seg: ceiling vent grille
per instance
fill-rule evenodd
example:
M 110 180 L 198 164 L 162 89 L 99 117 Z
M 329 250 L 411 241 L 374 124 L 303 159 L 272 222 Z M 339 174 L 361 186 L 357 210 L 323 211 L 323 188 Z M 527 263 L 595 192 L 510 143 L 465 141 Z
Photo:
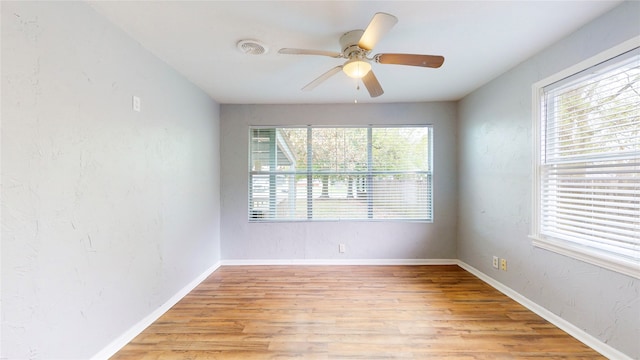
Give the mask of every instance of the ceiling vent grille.
M 256 40 L 240 40 L 237 44 L 237 48 L 243 53 L 253 55 L 261 55 L 267 53 L 268 49 L 265 45 L 260 42 Z

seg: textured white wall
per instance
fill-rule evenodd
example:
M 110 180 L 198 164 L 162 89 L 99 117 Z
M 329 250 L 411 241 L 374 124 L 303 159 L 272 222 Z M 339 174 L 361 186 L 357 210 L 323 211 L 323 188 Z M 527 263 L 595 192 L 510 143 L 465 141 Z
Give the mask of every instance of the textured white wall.
M 459 230 L 458 255 L 461 260 L 477 268 L 604 342 L 636 359 L 640 358 L 640 281 L 604 269 L 533 247 L 528 236 L 530 228 L 531 208 L 532 145 L 531 88 L 533 83 L 611 47 L 640 34 L 640 2 L 627 2 L 581 29 L 572 35 L 469 95 L 459 103 Z M 508 272 L 496 271 L 491 267 L 492 254 L 508 259 Z
M 324 105 L 221 105 L 221 134 L 222 176 L 221 180 L 222 206 L 222 258 L 226 260 L 242 259 L 452 259 L 456 257 L 456 131 L 456 112 L 454 103 L 433 103 L 429 104 L 368 104 Z M 403 222 L 364 222 L 360 221 L 252 223 L 248 223 L 248 126 L 253 125 L 333 125 L 404 124 L 432 124 L 434 128 L 434 224 Z M 346 244 L 347 251 L 343 254 L 338 253 L 338 243 Z
M 87 359 L 150 313 L 219 260 L 219 105 L 104 19 L 84 2 L 2 2 L 2 11 L 2 319 L 1 357 L 13 359 Z M 132 94 L 142 97 L 142 113 L 132 112 Z

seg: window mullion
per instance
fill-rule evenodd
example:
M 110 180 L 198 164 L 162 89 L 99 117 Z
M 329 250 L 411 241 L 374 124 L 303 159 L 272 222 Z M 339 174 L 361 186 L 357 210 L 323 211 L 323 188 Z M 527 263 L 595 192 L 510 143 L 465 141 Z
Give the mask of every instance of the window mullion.
M 276 192 L 276 182 L 277 154 L 277 148 L 276 133 L 277 129 L 272 129 L 274 130 L 269 132 L 269 196 L 269 218 L 276 218 L 276 209 L 277 205 Z
M 368 126 L 367 133 L 367 181 L 366 185 L 367 193 L 367 208 L 368 218 L 371 219 L 373 218 L 373 174 L 372 176 L 373 167 L 372 134 L 373 128 Z
M 313 177 L 312 170 L 313 160 L 312 131 L 312 127 L 308 126 L 307 129 L 307 139 L 306 143 L 307 147 L 307 166 L 306 173 L 307 171 L 306 182 L 306 199 L 307 219 L 313 219 Z

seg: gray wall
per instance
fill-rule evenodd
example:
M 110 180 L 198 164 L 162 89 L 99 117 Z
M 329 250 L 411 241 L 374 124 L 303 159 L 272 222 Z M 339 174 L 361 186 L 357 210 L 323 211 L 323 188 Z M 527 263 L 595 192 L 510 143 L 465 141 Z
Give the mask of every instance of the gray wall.
M 456 136 L 456 112 L 455 103 L 432 103 L 428 104 L 358 104 L 336 105 L 221 105 L 221 146 L 222 250 L 222 258 L 226 260 L 255 259 L 287 259 L 291 260 L 322 259 L 454 259 L 456 255 Z M 248 223 L 248 126 L 253 125 L 302 125 L 324 125 L 411 124 L 432 124 L 434 128 L 434 224 L 412 222 L 360 222 L 354 221 L 316 222 Z M 338 243 L 346 243 L 346 253 L 339 254 Z
M 489 275 L 592 335 L 636 359 L 640 358 L 640 281 L 633 278 L 533 247 L 529 238 L 531 210 L 532 142 L 531 96 L 533 83 L 611 47 L 640 34 L 640 2 L 627 2 L 560 42 L 520 65 L 464 98 L 459 104 L 459 219 L 458 258 Z M 496 271 L 491 267 L 492 254 L 508 259 L 508 272 Z
M 84 2 L 1 2 L 2 10 L 2 268 L 2 333 L 0 357 L 15 359 L 85 359 L 91 357 L 219 261 L 219 106 L 197 88 L 105 20 Z M 132 112 L 132 94 L 142 97 L 142 113 Z

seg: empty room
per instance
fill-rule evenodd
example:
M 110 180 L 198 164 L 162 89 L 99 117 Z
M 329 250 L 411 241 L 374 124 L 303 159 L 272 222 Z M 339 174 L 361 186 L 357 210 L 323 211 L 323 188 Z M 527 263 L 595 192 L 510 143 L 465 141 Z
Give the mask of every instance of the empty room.
M 1 1 L 1 193 L 0 359 L 621 359 L 640 359 L 640 1 Z

